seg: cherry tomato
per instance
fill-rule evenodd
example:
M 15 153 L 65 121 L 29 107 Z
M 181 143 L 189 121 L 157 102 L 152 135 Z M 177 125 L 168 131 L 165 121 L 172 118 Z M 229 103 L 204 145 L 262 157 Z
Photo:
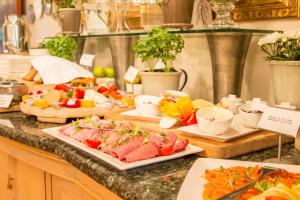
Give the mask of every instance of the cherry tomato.
M 167 156 L 173 154 L 174 152 L 173 146 L 169 146 L 171 147 L 161 148 L 159 149 L 160 155 L 165 156 Z
M 100 146 L 101 142 L 100 140 L 85 139 L 84 141 L 84 145 L 85 143 L 88 147 L 96 149 Z

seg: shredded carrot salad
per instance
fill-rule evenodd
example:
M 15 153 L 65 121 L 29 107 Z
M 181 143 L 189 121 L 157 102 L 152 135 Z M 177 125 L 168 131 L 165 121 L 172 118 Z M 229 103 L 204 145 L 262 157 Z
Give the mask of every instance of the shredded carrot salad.
M 209 182 L 205 185 L 205 189 L 203 195 L 203 200 L 216 200 L 221 197 L 234 191 L 239 189 L 252 182 L 257 180 L 260 176 L 261 172 L 261 166 L 249 167 L 233 166 L 235 167 L 225 168 L 221 167 L 217 169 L 210 170 L 206 170 L 204 178 Z M 292 173 L 282 170 L 277 172 L 267 176 L 262 180 L 257 183 L 254 187 L 250 189 L 239 197 L 238 200 L 245 200 L 262 193 L 267 190 L 276 186 L 279 182 L 289 187 L 295 184 L 300 183 L 300 174 Z

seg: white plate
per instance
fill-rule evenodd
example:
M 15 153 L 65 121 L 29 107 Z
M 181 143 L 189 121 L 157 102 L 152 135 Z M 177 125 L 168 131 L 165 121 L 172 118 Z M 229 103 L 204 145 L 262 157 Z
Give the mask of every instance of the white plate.
M 204 191 L 204 185 L 208 182 L 203 178 L 202 178 L 205 174 L 205 170 L 210 169 L 214 169 L 218 168 L 222 166 L 226 168 L 234 166 L 257 166 L 255 165 L 263 166 L 267 166 L 281 168 L 286 170 L 290 172 L 295 172 L 300 173 L 300 166 L 298 165 L 275 164 L 269 163 L 247 162 L 243 161 L 225 160 L 221 159 L 203 158 L 198 158 L 195 162 L 189 171 L 181 187 L 176 200 L 199 200 L 203 199 L 202 195 Z
M 208 139 L 215 141 L 222 142 L 227 142 L 250 134 L 255 132 L 260 131 L 260 129 L 256 129 L 244 126 L 240 115 L 239 114 L 234 116 L 230 129 L 223 133 L 218 135 L 212 135 L 204 133 L 198 126 L 197 124 L 178 128 L 178 130 L 179 130 L 191 135 Z
M 159 116 L 143 115 L 142 115 L 136 110 L 138 109 L 132 109 L 134 110 L 131 110 L 120 113 L 121 115 L 135 117 L 147 118 L 156 120 L 160 121 L 159 120 L 163 117 Z
M 147 165 L 160 162 L 177 158 L 192 154 L 198 153 L 203 151 L 203 149 L 189 144 L 184 151 L 179 152 L 169 156 L 160 156 L 153 158 L 145 160 L 128 163 L 123 162 L 115 158 L 108 154 L 107 154 L 95 149 L 87 147 L 86 145 L 69 137 L 63 135 L 58 132 L 58 130 L 62 127 L 54 127 L 56 128 L 51 128 L 43 129 L 42 131 L 54 137 L 67 143 L 92 155 L 106 162 L 119 169 L 120 170 L 125 170 L 138 167 Z

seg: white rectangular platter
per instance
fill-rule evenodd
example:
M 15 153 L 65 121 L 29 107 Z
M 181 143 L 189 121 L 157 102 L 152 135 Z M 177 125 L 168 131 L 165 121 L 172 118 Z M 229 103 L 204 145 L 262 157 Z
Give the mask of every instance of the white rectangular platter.
M 84 144 L 69 137 L 63 135 L 59 133 L 59 131 L 58 130 L 62 127 L 54 127 L 56 128 L 51 128 L 43 129 L 42 131 L 54 137 L 71 145 L 92 155 L 106 162 L 120 170 L 125 170 L 134 168 L 151 164 L 169 160 L 185 156 L 191 154 L 199 153 L 200 152 L 204 150 L 199 147 L 197 147 L 193 145 L 189 144 L 184 151 L 179 152 L 169 156 L 160 156 L 153 158 L 145 160 L 129 163 L 123 162 L 115 158 L 108 154 L 104 153 L 99 150 L 88 147 Z
M 212 135 L 204 133 L 198 126 L 197 124 L 188 126 L 184 126 L 177 129 L 187 134 L 189 134 L 198 137 L 220 142 L 226 142 L 234 140 L 253 133 L 259 131 L 260 131 L 260 129 L 256 129 L 244 126 L 241 119 L 240 115 L 236 115 L 234 118 L 230 128 L 225 132 L 221 134 L 217 135 Z
M 195 162 L 189 171 L 181 187 L 178 195 L 176 200 L 199 200 L 203 199 L 202 195 L 204 191 L 204 185 L 208 182 L 203 178 L 202 178 L 205 174 L 205 170 L 212 169 L 216 169 L 222 167 L 226 168 L 234 166 L 257 166 L 255 165 L 264 166 L 268 166 L 280 168 L 284 169 L 291 172 L 295 172 L 300 173 L 300 165 L 293 165 L 279 164 L 269 163 L 247 162 L 243 161 L 227 160 L 220 159 L 204 158 L 198 158 Z

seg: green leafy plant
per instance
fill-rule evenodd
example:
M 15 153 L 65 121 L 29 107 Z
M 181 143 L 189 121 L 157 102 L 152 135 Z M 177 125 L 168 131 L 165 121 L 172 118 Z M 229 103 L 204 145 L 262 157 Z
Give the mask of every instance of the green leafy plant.
M 67 37 L 63 36 L 65 37 L 59 37 L 52 39 L 48 40 L 44 43 L 44 47 L 47 48 L 48 51 L 50 55 L 61 57 L 66 59 L 71 60 L 75 57 L 76 50 L 77 48 L 77 44 L 74 38 Z
M 58 8 L 75 8 L 76 4 L 76 0 L 55 0 L 55 2 Z
M 184 47 L 184 42 L 183 38 L 179 35 L 168 32 L 168 30 L 157 27 L 154 27 L 150 32 L 146 38 L 141 39 L 135 44 L 133 48 L 133 52 L 143 61 L 141 62 L 149 63 L 156 59 L 160 59 L 164 65 L 164 72 L 174 71 L 174 68 L 172 66 L 173 61 L 176 59 L 177 54 L 181 52 Z M 154 71 L 154 66 L 148 66 L 150 71 Z

